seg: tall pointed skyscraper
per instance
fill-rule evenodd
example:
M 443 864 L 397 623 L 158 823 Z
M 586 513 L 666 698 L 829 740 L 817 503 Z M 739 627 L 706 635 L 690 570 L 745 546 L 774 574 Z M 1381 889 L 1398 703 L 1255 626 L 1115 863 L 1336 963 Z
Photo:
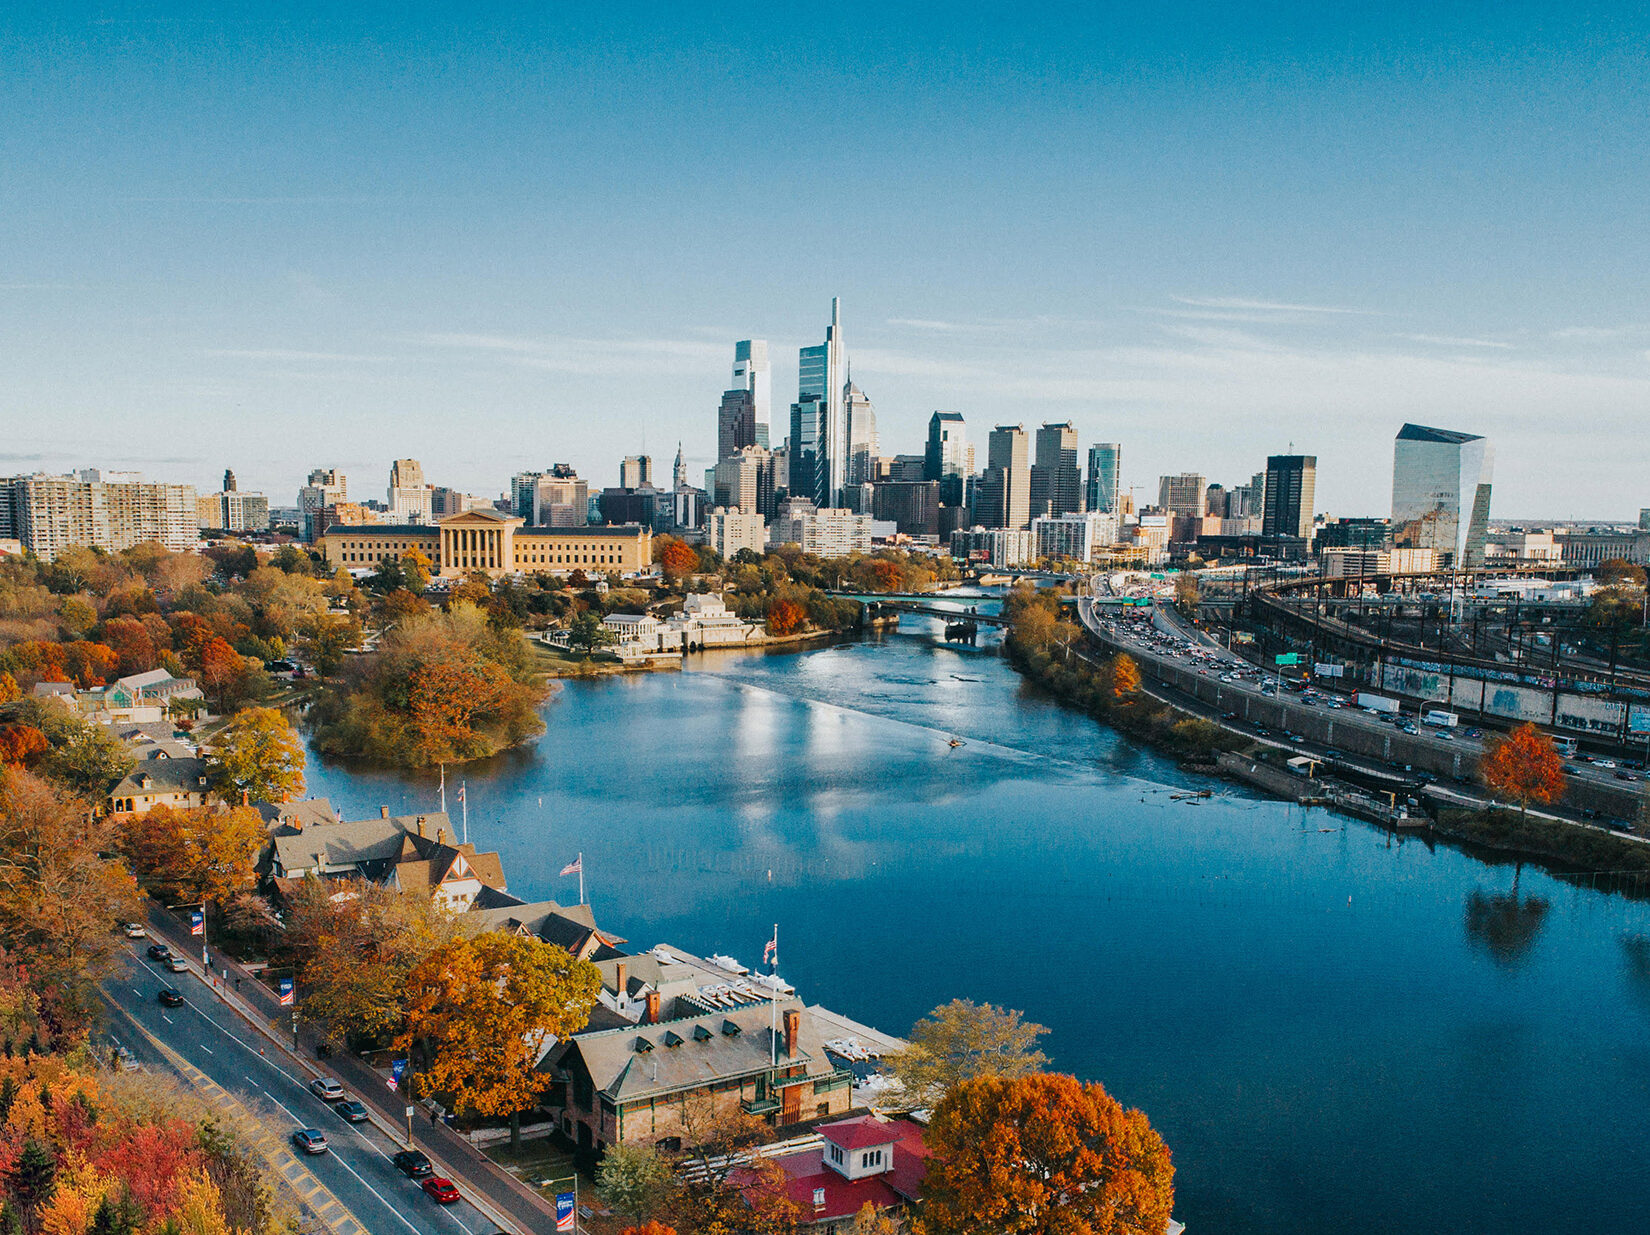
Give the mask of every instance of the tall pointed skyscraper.
M 818 421 L 818 442 L 819 492 L 825 495 L 827 504 L 839 505 L 841 492 L 846 483 L 849 454 L 848 424 L 844 406 L 845 383 L 844 358 L 841 337 L 839 298 L 833 298 L 830 324 L 823 344 L 800 349 L 798 406 L 811 401 L 818 405 L 812 414 Z M 793 407 L 793 423 L 797 408 Z

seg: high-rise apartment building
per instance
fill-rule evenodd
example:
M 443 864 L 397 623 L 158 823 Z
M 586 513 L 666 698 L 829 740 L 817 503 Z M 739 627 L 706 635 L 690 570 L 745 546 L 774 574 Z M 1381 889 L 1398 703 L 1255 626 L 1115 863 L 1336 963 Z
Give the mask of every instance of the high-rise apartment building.
M 1483 436 L 1405 423 L 1395 438 L 1391 519 L 1396 547 L 1433 548 L 1441 565 L 1475 570 L 1483 565 L 1491 497 L 1494 456 L 1492 444 Z
M 843 395 L 844 414 L 847 418 L 849 456 L 846 483 L 855 485 L 864 484 L 874 480 L 874 462 L 880 450 L 874 407 L 866 395 L 849 380 Z
M 1117 539 L 1118 521 L 1116 515 L 1098 512 L 1080 513 L 1034 518 L 1031 527 L 1038 557 L 1086 562 L 1094 557 L 1096 550 L 1113 544 Z
M 976 522 L 988 528 L 1022 529 L 1028 527 L 1030 515 L 1030 473 L 1027 435 L 1021 425 L 997 426 L 989 436 L 986 470 L 977 488 L 976 503 Z
M 96 547 L 115 553 L 147 541 L 156 541 L 173 551 L 184 551 L 199 543 L 198 500 L 194 486 L 143 481 L 138 473 L 89 470 L 74 476 L 49 476 L 44 474 L 0 480 L 0 538 L 17 540 L 45 561 L 70 547 Z
M 347 500 L 347 483 L 345 475 L 337 469 L 315 469 L 309 473 L 307 483 L 299 492 L 299 507 L 305 541 L 313 543 L 324 529 L 321 517 L 327 507 Z
M 1206 501 L 1206 478 L 1203 474 L 1183 473 L 1178 475 L 1160 477 L 1158 506 L 1174 515 L 1199 518 L 1204 516 Z
M 1035 435 L 1035 459 L 1030 470 L 1030 512 L 1033 517 L 1061 516 L 1081 510 L 1083 499 L 1082 477 L 1078 461 L 1078 440 L 1076 430 L 1070 422 L 1060 424 L 1044 424 Z
M 1262 536 L 1310 538 L 1312 531 L 1315 512 L 1315 456 L 1291 455 L 1269 456 L 1265 475 L 1262 523 Z
M 766 530 L 763 516 L 757 513 L 730 509 L 718 506 L 705 516 L 705 542 L 725 559 L 731 559 L 743 548 L 759 554 L 765 550 Z
M 827 558 L 844 557 L 854 553 L 869 553 L 871 545 L 871 515 L 852 512 L 844 508 L 816 508 L 807 500 L 793 497 L 778 505 L 768 536 L 768 544 L 796 543 L 804 552 Z
M 1098 443 L 1089 448 L 1086 483 L 1086 509 L 1092 512 L 1119 515 L 1120 443 Z
M 817 405 L 812 414 L 817 420 L 817 467 L 822 471 L 821 491 L 828 497 L 821 505 L 833 505 L 847 480 L 849 446 L 847 418 L 843 400 L 846 389 L 845 356 L 842 343 L 839 298 L 833 298 L 830 324 L 823 344 L 801 349 L 799 355 L 799 386 L 798 403 L 792 407 L 793 434 L 791 449 L 797 451 L 795 428 L 797 408 L 812 397 Z
M 266 532 L 270 525 L 270 507 L 265 495 L 231 489 L 219 493 L 197 497 L 197 521 L 200 529 L 251 532 Z M 226 473 L 226 480 L 234 480 L 233 473 Z
M 760 514 L 767 518 L 773 514 L 775 479 L 772 452 L 753 446 L 747 446 L 731 458 L 720 461 L 712 471 L 710 499 L 713 506 L 738 509 L 746 514 Z

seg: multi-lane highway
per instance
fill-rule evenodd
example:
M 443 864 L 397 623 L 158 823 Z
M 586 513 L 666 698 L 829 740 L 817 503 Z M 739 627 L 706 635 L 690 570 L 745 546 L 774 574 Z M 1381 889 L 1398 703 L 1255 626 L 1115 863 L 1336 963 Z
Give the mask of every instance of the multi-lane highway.
M 134 940 L 133 954 L 123 973 L 104 984 L 104 995 L 112 1009 L 108 1036 L 130 1049 L 143 1067 L 180 1075 L 214 1105 L 225 1108 L 236 1102 L 261 1119 L 273 1134 L 259 1149 L 270 1169 L 286 1178 L 303 1202 L 338 1235 L 489 1235 L 497 1228 L 467 1200 L 441 1206 L 392 1164 L 392 1155 L 403 1146 L 371 1122 L 351 1124 L 307 1087 L 313 1078 L 220 999 L 200 977 L 193 963 L 189 974 L 170 974 L 144 953 L 149 939 Z M 316 1156 L 295 1151 L 288 1141 L 291 1132 L 301 1128 L 317 1128 L 325 1134 L 329 1150 Z M 163 1007 L 157 998 L 164 988 L 175 988 L 184 996 L 183 1006 Z

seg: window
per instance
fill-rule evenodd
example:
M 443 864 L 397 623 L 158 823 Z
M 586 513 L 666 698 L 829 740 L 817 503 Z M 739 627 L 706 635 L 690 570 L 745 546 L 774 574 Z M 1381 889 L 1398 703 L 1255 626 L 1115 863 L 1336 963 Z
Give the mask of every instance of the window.
M 816 1188 L 813 1192 L 813 1204 L 815 1209 L 824 1209 L 826 1194 L 824 1188 Z

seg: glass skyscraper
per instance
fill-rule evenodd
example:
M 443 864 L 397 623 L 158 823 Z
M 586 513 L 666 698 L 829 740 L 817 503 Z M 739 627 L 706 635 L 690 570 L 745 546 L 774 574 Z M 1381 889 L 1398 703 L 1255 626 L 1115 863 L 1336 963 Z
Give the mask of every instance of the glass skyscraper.
M 1393 539 L 1396 547 L 1434 549 L 1440 565 L 1473 570 L 1483 565 L 1492 486 L 1493 448 L 1487 437 L 1411 424 L 1405 424 L 1396 436 L 1394 452 L 1392 515 Z
M 844 405 L 845 379 L 841 339 L 839 298 L 833 298 L 830 324 L 823 344 L 799 349 L 799 402 L 792 407 L 793 431 L 792 450 L 796 450 L 795 425 L 798 408 L 811 396 L 819 406 L 811 411 L 820 417 L 819 434 L 820 466 L 823 470 L 825 500 L 813 499 L 821 506 L 836 506 L 847 479 L 849 447 L 847 418 Z
M 1118 514 L 1120 463 L 1120 445 L 1116 443 L 1098 443 L 1089 449 L 1086 485 L 1086 506 L 1088 511 L 1110 514 Z

